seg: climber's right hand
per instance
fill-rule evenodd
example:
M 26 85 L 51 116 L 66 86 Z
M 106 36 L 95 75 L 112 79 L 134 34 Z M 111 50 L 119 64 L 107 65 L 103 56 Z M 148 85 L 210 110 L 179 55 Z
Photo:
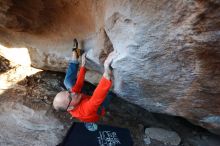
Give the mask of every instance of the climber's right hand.
M 81 66 L 84 67 L 85 67 L 86 61 L 86 53 L 83 53 L 82 55 L 82 59 Z
M 103 76 L 108 79 L 110 80 L 112 75 L 112 70 L 113 70 L 111 66 L 111 64 L 113 60 L 113 59 L 115 56 L 115 52 L 111 52 L 108 56 L 104 63 L 104 72 Z

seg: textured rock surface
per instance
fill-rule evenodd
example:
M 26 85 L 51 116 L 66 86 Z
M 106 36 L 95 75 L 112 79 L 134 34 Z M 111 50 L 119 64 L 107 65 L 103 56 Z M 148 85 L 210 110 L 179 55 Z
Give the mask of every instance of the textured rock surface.
M 71 51 L 73 37 L 79 38 L 79 40 L 84 39 L 89 39 L 94 34 L 95 30 L 95 23 L 94 14 L 93 1 L 89 0 L 80 1 L 78 0 L 59 0 L 55 2 L 52 0 L 35 0 L 31 1 L 27 0 L 21 1 L 9 0 L 5 0 L 0 2 L 1 11 L 0 12 L 0 39 L 3 46 L 17 48 L 26 47 L 29 49 L 32 65 L 39 68 L 42 68 L 51 70 L 64 71 L 66 67 L 67 62 L 71 55 L 70 53 Z M 90 40 L 83 44 L 85 45 L 90 44 Z
M 88 68 L 102 73 L 102 63 L 108 53 L 113 49 L 118 52 L 118 56 L 113 63 L 115 81 L 114 84 L 114 91 L 123 98 L 140 106 L 150 111 L 170 114 L 184 117 L 196 124 L 203 126 L 216 133 L 220 133 L 220 68 L 220 0 L 176 0 L 172 1 L 166 0 L 158 0 L 154 1 L 146 0 L 138 0 L 134 1 L 124 0 L 109 0 L 103 1 L 81 0 L 60 0 L 55 2 L 51 0 L 18 1 L 10 0 L 6 0 L 0 3 L 0 41 L 4 46 L 13 47 L 28 47 L 32 64 L 35 67 L 52 70 L 64 71 L 68 60 L 73 37 L 77 37 L 82 42 L 82 47 L 88 51 Z
M 63 137 L 70 127 L 72 122 L 76 120 L 68 113 L 54 111 L 49 103 L 52 103 L 54 97 L 61 89 L 61 84 L 63 80 L 64 74 L 62 73 L 48 71 L 44 71 L 30 67 L 18 65 L 8 61 L 0 56 L 0 63 L 5 62 L 7 67 L 10 62 L 10 68 L 5 67 L 0 73 L 0 127 L 1 125 L 0 134 L 0 146 L 15 146 L 19 145 L 36 146 L 53 146 L 59 144 Z M 176 132 L 181 138 L 181 146 L 219 146 L 220 140 L 219 136 L 210 133 L 204 129 L 191 124 L 182 118 L 148 112 L 144 109 L 117 97 L 113 97 L 106 114 L 100 121 L 99 124 L 104 124 L 121 127 L 128 128 L 130 131 L 134 142 L 134 146 L 146 146 L 146 140 L 147 136 L 143 134 L 145 127 L 160 127 L 167 130 Z M 96 87 L 86 82 L 84 87 L 87 94 L 91 95 L 95 88 Z M 151 143 L 147 146 L 167 146 L 162 142 L 149 138 Z
M 145 131 L 146 138 L 148 138 L 149 140 L 149 144 L 151 143 L 150 140 L 151 139 L 156 140 L 163 143 L 165 145 L 169 144 L 170 145 L 179 145 L 181 141 L 180 137 L 179 136 L 176 132 L 167 130 L 165 129 L 152 127 L 150 128 L 146 128 Z
M 49 145 L 56 145 L 60 140 L 61 142 L 61 132 L 59 132 L 65 128 L 63 126 L 56 118 L 52 117 L 45 116 L 46 112 L 47 111 L 37 111 L 37 112 L 32 109 L 18 103 L 15 103 L 12 102 L 8 103 L 1 103 L 0 108 L 1 108 L 0 121 L 0 126 L 5 128 L 1 128 L 0 132 L 1 132 L 0 144 L 4 146 L 9 145 L 40 145 L 44 146 Z

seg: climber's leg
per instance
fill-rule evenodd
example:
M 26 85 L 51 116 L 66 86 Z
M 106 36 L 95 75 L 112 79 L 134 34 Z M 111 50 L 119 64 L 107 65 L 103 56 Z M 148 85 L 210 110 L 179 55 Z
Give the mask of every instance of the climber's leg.
M 72 53 L 72 58 L 69 63 L 68 68 L 66 72 L 66 77 L 65 75 L 64 83 L 65 87 L 69 90 L 74 86 L 77 78 L 77 74 L 79 65 L 77 54 L 75 50 L 73 50 Z

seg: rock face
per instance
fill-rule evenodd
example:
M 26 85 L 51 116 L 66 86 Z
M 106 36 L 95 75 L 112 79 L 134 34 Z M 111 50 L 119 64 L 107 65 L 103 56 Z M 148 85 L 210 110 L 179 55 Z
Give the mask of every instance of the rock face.
M 57 131 L 61 131 L 64 128 L 62 124 L 55 118 L 53 117 L 49 117 L 45 116 L 46 111 L 35 112 L 34 110 L 27 107 L 23 105 L 16 103 L 11 102 L 7 103 L 1 103 L 1 108 L 0 123 L 1 127 L 5 127 L 1 129 L 1 136 L 2 136 L 0 141 L 1 145 L 56 145 L 60 140 L 61 134 Z
M 88 51 L 88 58 L 87 67 L 97 72 L 102 73 L 103 67 L 103 61 L 109 52 L 113 50 L 117 51 L 118 55 L 111 66 L 114 68 L 114 86 L 113 90 L 121 97 L 150 111 L 185 117 L 192 122 L 208 129 L 213 132 L 220 134 L 220 40 L 220 0 L 175 0 L 171 1 L 167 0 L 158 0 L 154 1 L 146 0 L 138 0 L 134 1 L 124 0 L 107 0 L 103 1 L 83 0 L 58 0 L 55 2 L 51 0 L 35 0 L 31 1 L 25 0 L 21 1 L 9 0 L 5 0 L 0 3 L 1 10 L 0 13 L 0 42 L 7 47 L 27 47 L 29 51 L 32 65 L 36 67 L 49 70 L 64 71 L 70 56 L 70 50 L 72 43 L 72 38 L 77 37 L 82 43 L 81 47 Z

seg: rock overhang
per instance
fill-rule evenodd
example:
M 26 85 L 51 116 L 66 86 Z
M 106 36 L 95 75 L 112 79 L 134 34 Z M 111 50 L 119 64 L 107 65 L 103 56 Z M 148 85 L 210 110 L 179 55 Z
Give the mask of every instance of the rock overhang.
M 113 63 L 114 73 L 114 91 L 123 98 L 153 112 L 159 112 L 184 117 L 195 123 L 214 131 L 217 133 L 215 129 L 219 129 L 220 125 L 217 118 L 220 114 L 220 89 L 219 85 L 220 81 L 220 68 L 219 64 L 220 60 L 219 40 L 220 20 L 220 2 L 216 0 L 201 1 L 197 0 L 187 1 L 170 1 L 166 0 L 160 1 L 130 1 L 126 0 L 120 1 L 100 1 L 84 0 L 80 1 L 76 0 L 61 0 L 54 2 L 50 0 L 45 1 L 37 0 L 31 2 L 27 0 L 21 1 L 6 0 L 0 3 L 2 10 L 0 14 L 1 23 L 0 24 L 0 40 L 2 44 L 11 47 L 25 47 L 29 48 L 29 52 L 32 63 L 35 67 L 49 70 L 64 71 L 70 58 L 72 39 L 76 36 L 82 43 L 81 47 L 88 51 L 88 62 L 87 67 L 102 74 L 103 66 L 103 61 L 109 52 L 115 50 L 119 55 Z

